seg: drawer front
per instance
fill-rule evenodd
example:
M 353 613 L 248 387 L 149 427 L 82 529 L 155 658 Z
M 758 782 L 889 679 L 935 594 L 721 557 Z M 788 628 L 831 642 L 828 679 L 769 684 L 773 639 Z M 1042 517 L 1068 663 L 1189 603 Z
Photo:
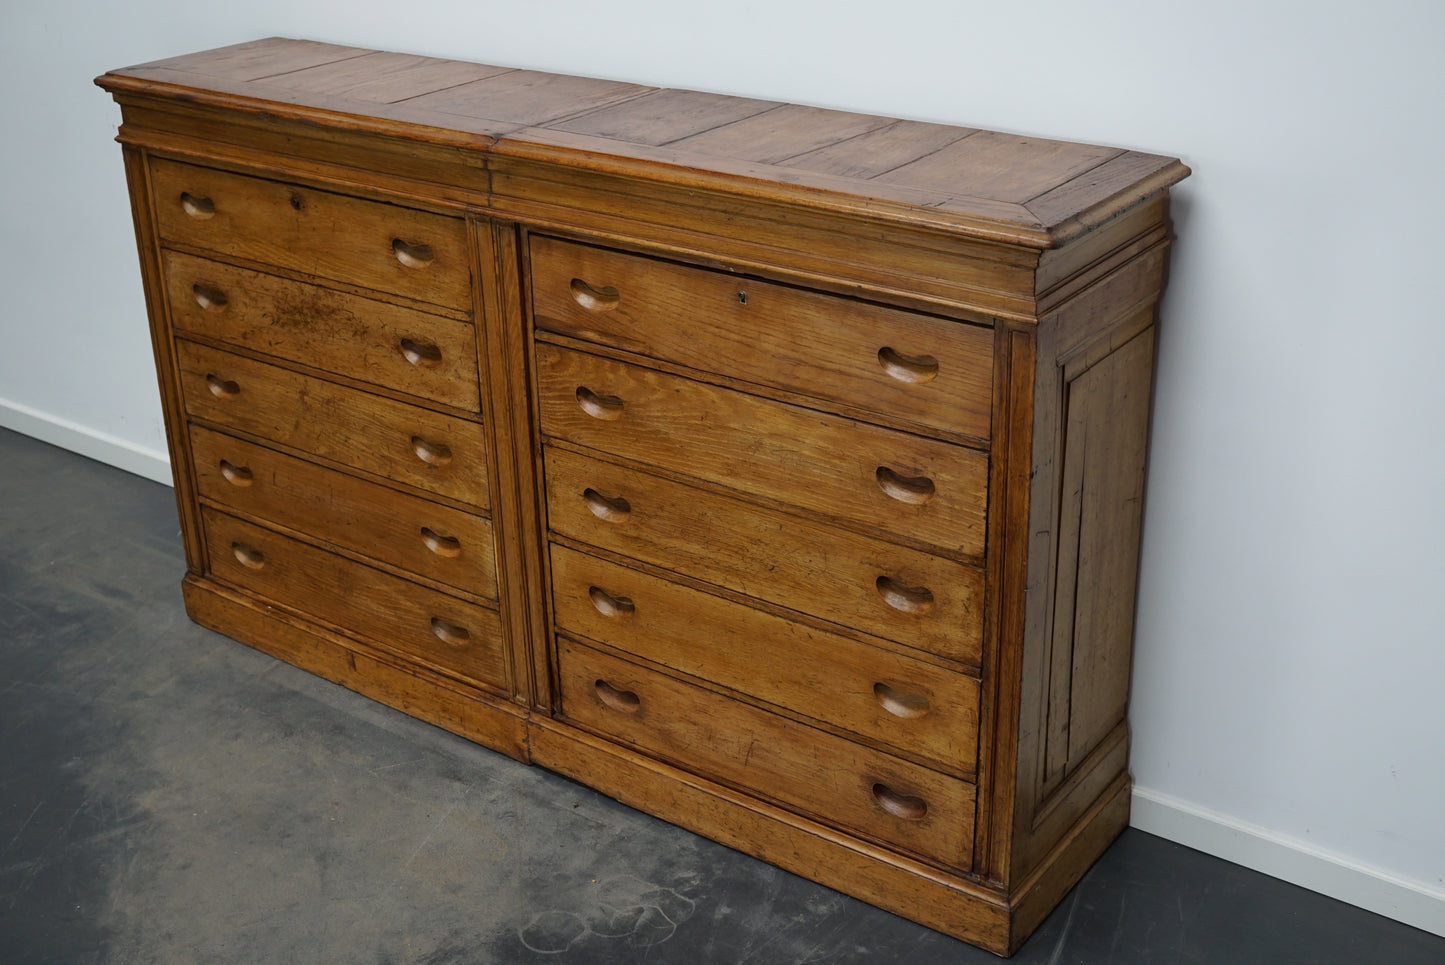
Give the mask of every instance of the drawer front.
M 530 243 L 535 326 L 660 359 L 874 411 L 936 429 L 984 438 L 989 437 L 993 356 L 993 330 L 844 298 L 534 235 Z
M 274 602 L 310 615 L 319 622 L 339 627 L 419 662 L 478 683 L 497 688 L 506 687 L 500 620 L 495 612 L 321 550 L 206 507 L 203 513 L 210 574 Z
M 789 515 L 549 446 L 545 451 L 549 527 L 553 532 L 791 609 L 965 663 L 980 663 L 984 580 L 981 568 Z
M 158 229 L 163 242 L 214 251 L 229 257 L 280 267 L 468 312 L 472 310 L 467 229 L 463 219 L 171 161 L 153 160 L 151 172 Z
M 166 286 L 173 324 L 178 330 L 217 339 L 275 357 L 293 359 L 320 370 L 346 376 L 473 412 L 480 410 L 475 331 L 470 324 L 170 251 L 163 253 Z
M 366 393 L 185 340 L 177 340 L 177 359 L 187 410 L 192 415 L 318 455 L 360 470 L 369 472 L 484 508 L 488 506 L 487 468 L 483 427 L 479 424 Z
M 190 434 L 198 491 L 205 498 L 438 581 L 493 599 L 497 599 L 493 536 L 490 522 L 485 518 L 440 505 L 193 425 Z
M 558 642 L 563 711 L 566 717 L 590 729 L 690 770 L 778 802 L 805 815 L 918 854 L 952 868 L 966 868 L 971 864 L 975 790 L 970 784 L 607 655 L 562 638 Z
M 819 720 L 973 775 L 976 760 L 978 683 L 972 678 L 794 622 L 555 545 L 551 549 L 554 609 L 557 628 L 573 636 L 594 640 L 690 676 L 700 678 L 804 716 Z
M 913 539 L 949 551 L 982 556 L 984 545 L 988 458 L 981 452 L 773 401 L 546 344 L 537 345 L 541 426 L 547 435 L 809 509 L 837 519 Z

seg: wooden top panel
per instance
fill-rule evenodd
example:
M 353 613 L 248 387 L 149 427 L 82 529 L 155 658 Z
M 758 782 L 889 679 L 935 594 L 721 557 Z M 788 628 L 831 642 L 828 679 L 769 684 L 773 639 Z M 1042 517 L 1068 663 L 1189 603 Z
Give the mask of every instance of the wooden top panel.
M 287 117 L 477 150 L 522 161 L 556 163 L 829 210 L 862 213 L 962 235 L 1038 248 L 1056 247 L 1188 175 L 1177 159 L 1122 150 L 691 91 L 657 89 L 634 84 L 274 38 L 110 72 L 96 81 L 114 94 L 177 99 L 225 108 Z

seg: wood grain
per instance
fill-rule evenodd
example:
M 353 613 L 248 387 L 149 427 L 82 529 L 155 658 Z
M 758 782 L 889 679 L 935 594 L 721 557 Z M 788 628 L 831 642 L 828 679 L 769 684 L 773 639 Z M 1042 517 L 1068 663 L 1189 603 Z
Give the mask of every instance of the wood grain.
M 971 777 L 977 741 L 977 682 L 969 677 L 794 622 L 556 545 L 551 548 L 554 608 L 560 632 L 599 642 L 685 675 L 706 680 L 789 712 L 827 723 Z M 628 607 L 615 608 L 617 598 L 627 601 Z
M 906 419 L 928 427 L 988 439 L 991 400 L 992 330 L 733 275 L 533 235 L 530 240 L 532 299 L 536 327 L 712 372 L 724 367 L 729 375 Z M 600 289 L 616 294 L 606 301 L 588 293 Z
M 540 423 L 544 434 L 587 447 L 652 464 L 816 512 L 868 531 L 896 534 L 950 552 L 973 556 L 982 555 L 985 517 L 987 458 L 982 453 L 689 381 L 638 367 L 541 344 L 538 348 Z M 912 502 L 888 496 L 879 480 L 880 469 L 931 485 L 933 494 Z M 625 414 L 613 421 L 594 418 L 578 402 L 578 389 L 622 400 Z
M 494 601 L 497 596 L 494 548 L 489 520 L 330 470 L 196 425 L 190 431 L 198 490 L 201 497 L 337 545 Z M 424 530 L 457 541 L 457 553 L 439 553 L 430 548 Z M 247 472 L 249 484 L 236 485 L 222 463 Z
M 214 339 L 280 359 L 295 360 L 316 370 L 350 377 L 411 395 L 419 401 L 445 404 L 476 413 L 480 407 L 475 337 L 472 325 L 384 302 L 173 251 L 164 253 L 165 282 L 176 329 Z M 406 342 L 436 348 L 436 356 L 418 364 L 408 356 Z
M 489 505 L 485 437 L 480 424 L 398 402 L 183 339 L 176 342 L 177 367 L 190 416 L 315 455 L 360 470 L 486 509 Z
M 500 623 L 495 612 L 354 562 L 208 508 L 203 514 L 213 576 L 357 634 L 419 663 L 493 688 L 504 686 Z M 260 556 L 259 566 L 245 565 L 237 556 L 244 550 Z M 451 629 L 445 640 L 437 634 L 438 620 Z
M 845 627 L 967 664 L 978 664 L 982 627 L 983 578 L 980 568 L 690 486 L 555 447 L 547 447 L 546 460 L 549 523 L 553 532 Z M 902 612 L 885 603 L 876 589 L 881 576 L 912 586 L 929 588 L 934 602 L 926 612 Z M 624 520 L 602 519 L 593 511 L 586 495 L 588 490 L 627 500 L 629 511 Z
M 804 814 L 912 852 L 952 868 L 967 868 L 971 860 L 974 793 L 971 785 L 667 677 L 563 639 L 558 642 L 563 712 L 568 719 L 653 755 L 773 799 Z M 900 818 L 886 811 L 877 801 L 879 786 L 926 801 L 926 813 L 915 819 Z M 617 711 L 598 695 L 602 687 L 634 695 L 638 703 L 634 712 Z
M 431 213 L 355 199 L 294 184 L 279 183 L 198 166 L 158 160 L 151 163 L 159 231 L 164 242 L 213 251 L 224 256 L 281 267 L 464 311 L 470 310 L 470 279 L 465 221 Z M 425 264 L 414 266 L 398 258 L 396 243 L 425 246 L 431 255 Z M 187 214 L 185 197 L 203 199 L 213 206 L 213 212 L 201 219 Z

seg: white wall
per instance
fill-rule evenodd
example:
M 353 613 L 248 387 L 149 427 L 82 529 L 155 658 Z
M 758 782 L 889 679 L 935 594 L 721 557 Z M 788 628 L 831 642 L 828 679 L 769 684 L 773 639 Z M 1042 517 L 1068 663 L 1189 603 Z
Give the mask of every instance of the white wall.
M 8 142 L 0 157 L 0 422 L 147 473 L 162 472 L 163 440 L 118 147 L 110 141 L 119 112 L 89 80 L 107 68 L 275 34 L 780 99 L 1129 147 L 1182 156 L 1197 172 L 1176 190 L 1176 244 L 1162 332 L 1144 548 L 1133 709 L 1136 824 L 1445 933 L 1445 667 L 1442 538 L 1445 321 L 1431 268 L 1441 252 L 1445 6 L 1431 0 L 1177 4 L 1124 0 L 1104 10 L 1071 0 L 1010 4 L 923 0 L 685 4 L 670 0 L 534 0 L 530 3 L 252 0 L 222 5 L 147 0 L 113 3 L 52 2 L 0 7 L 0 121 Z

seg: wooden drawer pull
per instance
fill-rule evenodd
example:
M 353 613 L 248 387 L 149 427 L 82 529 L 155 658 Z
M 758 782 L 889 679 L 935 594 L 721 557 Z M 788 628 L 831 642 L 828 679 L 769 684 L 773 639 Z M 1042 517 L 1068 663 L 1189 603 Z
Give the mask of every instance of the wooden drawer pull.
M 392 250 L 398 262 L 405 266 L 418 269 L 428 267 L 434 260 L 435 255 L 432 248 L 428 245 L 420 243 L 409 243 L 399 238 L 392 240 Z
M 630 598 L 622 597 L 615 597 L 598 587 L 592 585 L 587 592 L 596 610 L 603 615 L 615 619 L 633 616 L 636 606 Z
M 595 690 L 599 699 L 607 706 L 622 713 L 633 714 L 637 713 L 640 708 L 640 699 L 634 692 L 617 689 L 605 681 L 600 679 L 595 682 Z
M 240 388 L 237 382 L 230 380 L 224 380 L 213 374 L 206 374 L 205 379 L 211 393 L 219 399 L 233 398 L 240 394 Z
M 224 292 L 198 283 L 192 286 L 193 296 L 202 309 L 210 311 L 219 311 L 225 308 L 228 303 L 228 299 Z
M 617 420 L 623 415 L 624 403 L 622 399 L 615 396 L 601 395 L 584 386 L 577 389 L 576 396 L 578 402 L 582 409 L 594 418 L 610 421 Z
M 921 695 L 906 693 L 898 690 L 884 683 L 875 683 L 873 690 L 876 698 L 885 711 L 901 719 L 918 719 L 928 714 L 930 707 L 928 699 Z
M 931 479 L 923 476 L 915 477 L 902 476 L 888 467 L 878 467 L 875 474 L 878 485 L 886 495 L 902 502 L 914 504 L 924 503 L 934 495 L 935 485 Z
M 627 519 L 630 513 L 630 503 L 623 496 L 609 497 L 590 487 L 583 491 L 583 497 L 587 504 L 590 511 L 598 518 L 611 522 L 621 522 Z
M 452 452 L 449 447 L 444 444 L 430 441 L 420 436 L 413 436 L 410 441 L 416 456 L 425 463 L 437 467 L 444 466 L 452 460 Z
M 879 576 L 875 585 L 879 596 L 891 607 L 901 612 L 913 614 L 921 614 L 930 611 L 934 604 L 934 595 L 927 587 L 912 587 L 902 584 L 888 576 Z
M 180 196 L 180 203 L 185 213 L 190 217 L 197 220 L 207 220 L 215 215 L 215 207 L 213 201 L 207 197 L 193 195 L 184 191 Z
M 424 543 L 430 551 L 439 556 L 447 558 L 455 558 L 461 554 L 461 544 L 459 539 L 455 537 L 444 536 L 427 527 L 423 527 L 420 531 Z
M 878 351 L 877 355 L 880 365 L 889 376 L 901 382 L 920 384 L 932 381 L 938 375 L 938 362 L 934 357 L 927 355 L 909 356 L 899 353 L 892 348 L 885 346 Z
M 605 312 L 616 308 L 620 299 L 619 290 L 612 286 L 595 287 L 580 279 L 575 278 L 570 281 L 570 290 L 575 301 L 586 309 L 598 312 Z
M 232 485 L 243 488 L 251 486 L 253 482 L 253 473 L 249 468 L 237 466 L 225 460 L 220 460 L 219 468 L 222 475 Z
M 470 634 L 468 630 L 462 627 L 451 624 L 436 617 L 432 617 L 430 623 L 434 635 L 443 642 L 451 646 L 462 647 L 467 645 L 470 639 Z
M 233 542 L 231 546 L 234 557 L 245 567 L 255 570 L 261 570 L 265 564 L 264 554 L 260 551 L 239 542 Z
M 926 816 L 928 809 L 926 801 L 919 797 L 900 793 L 882 783 L 875 783 L 872 788 L 873 795 L 878 804 L 887 812 L 903 820 L 916 821 L 922 820 Z
M 439 347 L 433 343 L 420 341 L 409 338 L 402 338 L 399 343 L 399 347 L 403 355 L 410 364 L 423 368 L 435 368 L 442 362 L 442 353 Z

